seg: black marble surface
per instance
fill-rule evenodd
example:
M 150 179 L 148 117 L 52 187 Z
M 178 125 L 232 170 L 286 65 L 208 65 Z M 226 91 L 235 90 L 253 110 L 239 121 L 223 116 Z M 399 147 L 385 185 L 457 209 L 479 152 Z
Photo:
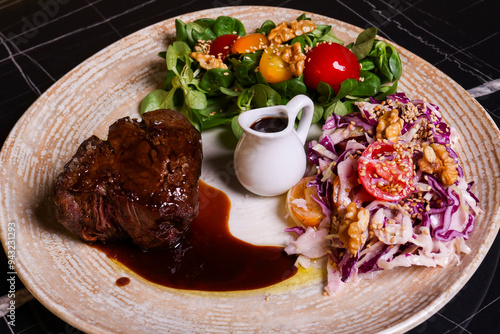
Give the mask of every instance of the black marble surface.
M 379 34 L 420 56 L 441 70 L 461 85 L 483 105 L 499 127 L 500 123 L 500 68 L 498 64 L 500 57 L 500 26 L 499 22 L 500 4 L 497 0 L 399 0 L 261 1 L 221 0 L 149 1 L 129 0 L 118 1 L 104 0 L 41 0 L 37 1 L 15 0 L 2 0 L 0 7 L 0 145 L 4 141 L 11 129 L 27 108 L 47 89 L 61 77 L 84 60 L 108 45 L 131 33 L 162 20 L 197 10 L 225 6 L 248 5 L 262 5 L 292 8 L 321 14 L 361 27 L 376 26 L 379 30 Z M 449 303 L 424 323 L 409 332 L 413 333 L 500 333 L 500 272 L 498 266 L 500 255 L 500 240 L 498 236 L 483 263 L 466 285 Z M 80 331 L 63 322 L 34 299 L 16 310 L 16 326 L 9 326 L 5 316 L 0 321 L 0 333 L 79 333 Z M 0 296 L 7 293 L 9 288 L 7 260 L 5 254 L 1 252 Z M 21 290 L 23 283 L 17 280 L 16 289 Z

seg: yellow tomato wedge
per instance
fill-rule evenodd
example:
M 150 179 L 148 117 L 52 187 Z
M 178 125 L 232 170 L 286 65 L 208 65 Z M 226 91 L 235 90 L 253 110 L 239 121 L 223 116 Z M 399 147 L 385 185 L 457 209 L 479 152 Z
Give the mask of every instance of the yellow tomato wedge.
M 325 216 L 319 204 L 314 200 L 313 196 L 319 199 L 316 186 L 307 187 L 307 185 L 310 181 L 314 180 L 315 176 L 311 176 L 302 179 L 293 187 L 287 192 L 286 206 L 289 214 L 296 223 L 308 226 L 317 226 Z
M 231 49 L 231 53 L 251 53 L 265 48 L 269 45 L 269 41 L 265 35 L 258 33 L 247 35 L 236 39 L 232 45 Z
M 290 68 L 288 63 L 287 63 L 282 59 L 282 55 L 285 47 L 283 46 L 271 46 L 273 47 L 266 48 L 261 58 L 259 65 L 259 70 L 268 83 L 277 83 L 291 79 L 293 75 Z

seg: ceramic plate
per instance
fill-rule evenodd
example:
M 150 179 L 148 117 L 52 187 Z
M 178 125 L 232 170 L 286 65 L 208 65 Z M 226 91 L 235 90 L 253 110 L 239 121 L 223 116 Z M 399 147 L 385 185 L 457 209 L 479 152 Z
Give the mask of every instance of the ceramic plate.
M 86 332 L 99 333 L 151 333 L 155 332 L 252 333 L 314 333 L 332 331 L 345 333 L 376 332 L 392 333 L 406 331 L 428 318 L 453 297 L 464 285 L 482 261 L 500 227 L 500 150 L 499 131 L 484 109 L 457 84 L 441 72 L 410 52 L 399 47 L 405 72 L 399 88 L 413 98 L 424 97 L 440 106 L 446 120 L 459 130 L 461 137 L 458 148 L 468 181 L 475 181 L 475 191 L 484 210 L 468 243 L 472 250 L 459 265 L 444 269 L 404 268 L 385 272 L 374 280 L 350 283 L 334 297 L 322 296 L 324 278 L 321 272 L 300 273 L 291 279 L 272 287 L 246 292 L 211 293 L 174 290 L 150 283 L 71 235 L 54 220 L 50 198 L 54 180 L 81 142 L 92 134 L 105 138 L 108 126 L 117 119 L 126 116 L 139 117 L 138 106 L 143 97 L 159 85 L 165 70 L 164 61 L 157 56 L 175 37 L 174 19 L 169 19 L 139 31 L 109 46 L 74 69 L 45 92 L 26 112 L 16 125 L 1 150 L 0 201 L 1 237 L 6 250 L 8 224 L 15 227 L 16 265 L 17 273 L 31 293 L 52 312 L 70 324 Z M 285 219 L 284 197 L 262 198 L 248 194 L 238 185 L 231 165 L 234 142 L 226 132 L 220 130 L 203 133 L 205 160 L 201 179 L 225 192 L 231 200 L 230 229 L 237 238 L 260 244 L 284 244 L 288 237 L 282 230 L 289 224 Z M 292 20 L 303 13 L 295 10 L 251 6 L 212 9 L 183 15 L 179 18 L 187 22 L 203 17 L 232 16 L 240 19 L 251 32 L 267 19 L 277 22 Z M 327 17 L 307 13 L 315 22 L 331 24 L 338 37 L 349 42 L 354 40 L 361 29 Z M 114 281 L 123 276 L 129 276 L 132 283 L 119 288 Z

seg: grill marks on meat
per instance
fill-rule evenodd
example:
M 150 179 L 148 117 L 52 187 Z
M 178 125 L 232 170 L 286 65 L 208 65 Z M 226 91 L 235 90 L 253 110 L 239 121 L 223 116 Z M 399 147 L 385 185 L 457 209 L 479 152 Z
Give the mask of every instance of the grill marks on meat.
M 57 209 L 58 220 L 72 232 L 87 241 L 111 241 L 130 237 L 134 243 L 144 249 L 149 249 L 169 247 L 178 243 L 198 212 L 198 181 L 201 171 L 202 150 L 200 134 L 182 114 L 171 110 L 157 110 L 144 114 L 141 122 L 127 117 L 120 119 L 111 125 L 106 142 L 93 135 L 84 141 L 57 179 L 55 189 L 55 201 Z

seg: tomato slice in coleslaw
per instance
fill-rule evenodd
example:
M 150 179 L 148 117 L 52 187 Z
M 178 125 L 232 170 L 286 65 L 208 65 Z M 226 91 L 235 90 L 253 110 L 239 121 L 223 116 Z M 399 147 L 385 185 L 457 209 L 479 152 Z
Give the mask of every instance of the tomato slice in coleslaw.
M 314 198 L 319 199 L 320 195 L 318 194 L 316 186 L 309 186 L 309 182 L 314 180 L 316 176 L 310 176 L 302 179 L 293 187 L 288 191 L 286 202 L 288 212 L 294 221 L 305 226 L 315 226 L 319 225 L 325 216 L 320 205 L 316 201 Z
M 359 159 L 358 165 L 359 181 L 369 193 L 378 199 L 386 201 L 397 201 L 409 195 L 413 182 L 415 171 L 412 157 L 410 151 L 400 144 L 395 144 L 388 141 L 376 141 L 367 147 Z

